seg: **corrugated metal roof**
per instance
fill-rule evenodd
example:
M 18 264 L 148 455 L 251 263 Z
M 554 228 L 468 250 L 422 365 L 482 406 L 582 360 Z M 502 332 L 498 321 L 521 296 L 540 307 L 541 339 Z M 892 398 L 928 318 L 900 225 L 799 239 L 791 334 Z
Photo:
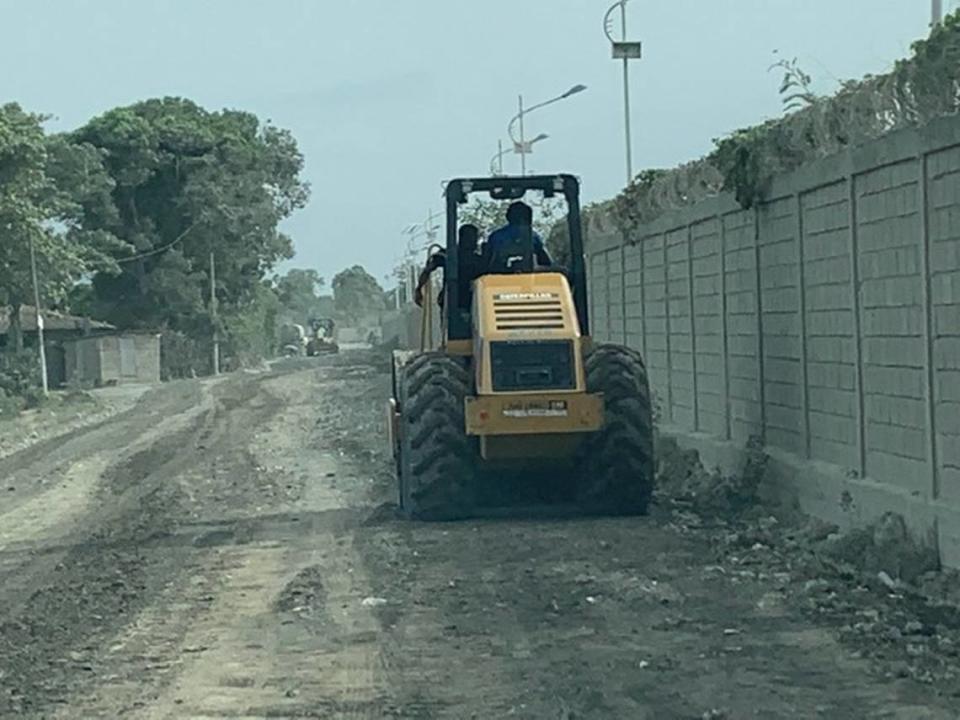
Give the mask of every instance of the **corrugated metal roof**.
M 117 329 L 109 323 L 47 310 L 42 312 L 44 323 L 44 329 L 48 331 L 75 331 L 79 332 L 112 330 Z M 20 310 L 20 319 L 22 328 L 26 332 L 36 332 L 36 314 L 33 306 L 23 306 Z M 0 335 L 6 335 L 9 330 L 9 307 L 0 306 Z

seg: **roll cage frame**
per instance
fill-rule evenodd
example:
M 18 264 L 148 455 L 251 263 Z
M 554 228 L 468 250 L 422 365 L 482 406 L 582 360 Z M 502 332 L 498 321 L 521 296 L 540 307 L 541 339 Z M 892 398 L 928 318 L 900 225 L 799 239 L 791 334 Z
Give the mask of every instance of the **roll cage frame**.
M 567 202 L 567 220 L 570 248 L 570 266 L 567 270 L 567 276 L 572 288 L 575 307 L 581 331 L 584 336 L 589 335 L 586 266 L 583 242 L 578 178 L 567 174 L 516 177 L 459 178 L 449 181 L 445 187 L 446 217 L 445 310 L 447 317 L 447 335 L 450 340 L 466 340 L 471 338 L 470 315 L 450 310 L 459 308 L 459 278 L 458 215 L 459 207 L 467 202 L 472 193 L 486 193 L 494 200 L 520 200 L 530 191 L 540 191 L 546 199 L 562 194 Z

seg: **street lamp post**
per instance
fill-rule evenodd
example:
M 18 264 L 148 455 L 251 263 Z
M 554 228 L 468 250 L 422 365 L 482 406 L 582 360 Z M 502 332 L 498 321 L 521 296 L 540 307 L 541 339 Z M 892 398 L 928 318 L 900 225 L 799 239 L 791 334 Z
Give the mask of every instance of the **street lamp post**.
M 518 97 L 518 104 L 519 112 L 518 114 L 519 124 L 521 155 L 521 175 L 526 176 L 526 152 L 524 126 L 524 116 L 523 97 L 521 93 Z
M 503 163 L 503 156 L 511 152 L 515 152 L 515 148 L 504 149 L 502 140 L 498 140 L 498 152 L 490 159 L 490 176 L 504 176 Z M 542 134 L 530 141 L 527 145 L 531 146 L 535 143 L 548 137 L 546 134 Z
M 629 70 L 629 60 L 634 59 L 640 59 L 642 55 L 642 46 L 640 42 L 627 42 L 627 29 L 626 6 L 628 0 L 621 0 L 610 7 L 604 19 L 604 25 L 606 36 L 611 43 L 613 59 L 623 59 L 623 80 L 626 158 L 627 185 L 631 183 L 633 179 L 631 122 L 630 113 Z M 617 41 L 612 35 L 612 15 L 619 7 L 620 11 L 622 29 L 621 40 Z
M 498 140 L 498 152 L 491 158 L 490 165 L 490 176 L 503 176 L 503 156 L 505 153 L 503 146 L 502 140 Z
M 515 153 L 519 152 L 516 147 L 505 149 L 502 148 L 502 142 L 500 142 L 500 150 L 491 158 L 490 165 L 490 174 L 493 176 L 504 176 L 503 165 L 503 155 L 513 152 Z M 527 154 L 532 152 L 535 144 L 549 138 L 548 134 L 542 133 L 528 141 L 525 140 L 522 144 Z
M 935 27 L 942 23 L 943 17 L 943 4 L 942 0 L 932 0 L 931 19 L 931 26 Z
M 419 238 L 425 235 L 427 239 L 427 247 L 434 244 L 439 227 L 433 221 L 439 216 L 431 210 L 427 215 L 425 222 L 409 224 L 402 232 L 409 237 L 407 243 L 403 257 L 402 264 L 405 280 L 407 300 L 414 295 L 416 281 L 416 273 L 421 261 L 418 256 L 421 250 L 414 242 Z
M 508 134 L 514 146 L 514 152 L 521 155 L 521 173 L 526 176 L 526 155 L 531 152 L 534 143 L 547 137 L 546 135 L 541 135 L 528 143 L 525 138 L 524 119 L 527 114 L 551 104 L 558 102 L 587 89 L 585 85 L 577 84 L 559 96 L 525 109 L 522 94 L 518 99 L 518 113 L 513 117 L 508 125 Z M 514 132 L 514 126 L 519 123 L 519 139 Z
M 625 57 L 623 60 L 623 89 L 624 97 L 626 160 L 627 174 L 627 184 L 631 182 L 633 176 L 632 167 L 632 138 L 630 112 L 629 79 L 629 59 Z M 627 28 L 626 13 L 626 0 L 622 0 L 620 4 L 622 28 L 622 41 L 626 41 Z

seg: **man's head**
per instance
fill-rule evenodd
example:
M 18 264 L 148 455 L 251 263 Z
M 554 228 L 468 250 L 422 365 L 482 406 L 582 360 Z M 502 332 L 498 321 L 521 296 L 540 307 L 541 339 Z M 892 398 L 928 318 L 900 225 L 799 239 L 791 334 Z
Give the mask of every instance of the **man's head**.
M 467 254 L 475 252 L 477 248 L 479 236 L 479 230 L 477 226 L 473 224 L 465 224 L 460 227 L 458 235 L 458 240 L 460 252 Z
M 512 225 L 528 226 L 532 225 L 533 215 L 532 207 L 521 201 L 512 202 L 508 209 L 506 215 L 507 222 Z

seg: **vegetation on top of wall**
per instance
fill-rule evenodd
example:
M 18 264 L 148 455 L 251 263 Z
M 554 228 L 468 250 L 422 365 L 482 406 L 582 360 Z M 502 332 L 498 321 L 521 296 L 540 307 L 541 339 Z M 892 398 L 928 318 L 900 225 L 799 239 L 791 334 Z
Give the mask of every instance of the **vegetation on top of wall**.
M 763 197 L 774 177 L 813 160 L 835 154 L 848 147 L 877 138 L 896 129 L 919 126 L 941 116 L 955 114 L 960 108 L 960 9 L 931 31 L 929 37 L 913 43 L 911 57 L 898 61 L 890 73 L 844 82 L 835 96 L 817 96 L 809 90 L 809 77 L 792 62 L 781 61 L 773 67 L 785 70 L 781 91 L 787 116 L 735 132 L 715 141 L 715 151 L 701 159 L 670 170 L 649 170 L 640 174 L 619 196 L 598 208 L 611 216 L 623 232 L 629 233 L 668 210 L 688 206 L 723 192 L 732 192 L 742 207 L 750 208 Z

